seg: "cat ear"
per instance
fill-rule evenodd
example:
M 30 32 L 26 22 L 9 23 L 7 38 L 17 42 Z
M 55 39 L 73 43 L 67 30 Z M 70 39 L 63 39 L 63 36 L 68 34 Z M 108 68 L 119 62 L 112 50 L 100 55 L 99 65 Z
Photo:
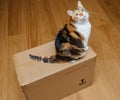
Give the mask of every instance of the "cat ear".
M 73 11 L 71 10 L 67 10 L 67 14 L 70 16 L 73 16 Z
M 84 8 L 81 2 L 82 1 L 78 1 L 78 8 Z

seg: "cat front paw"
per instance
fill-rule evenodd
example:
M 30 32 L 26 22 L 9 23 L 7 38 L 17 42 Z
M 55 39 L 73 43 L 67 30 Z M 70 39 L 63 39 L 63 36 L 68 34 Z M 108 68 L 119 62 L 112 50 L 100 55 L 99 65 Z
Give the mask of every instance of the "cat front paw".
M 86 46 L 84 49 L 86 52 L 89 48 L 89 46 Z

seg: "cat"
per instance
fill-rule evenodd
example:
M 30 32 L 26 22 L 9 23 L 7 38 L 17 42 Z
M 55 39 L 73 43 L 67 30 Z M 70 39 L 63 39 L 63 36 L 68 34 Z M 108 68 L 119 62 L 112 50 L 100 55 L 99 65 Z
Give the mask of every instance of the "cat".
M 91 29 L 91 25 L 89 21 L 89 14 L 87 10 L 85 9 L 80 1 L 78 1 L 78 5 L 76 9 L 72 11 L 73 10 L 67 10 L 67 14 L 71 17 L 70 18 L 69 22 L 65 24 L 63 28 L 60 30 L 59 31 L 56 37 L 55 42 L 56 55 L 55 55 L 48 57 L 43 57 L 37 56 L 30 54 L 29 55 L 30 58 L 34 60 L 46 63 L 51 63 L 68 62 L 74 62 L 84 57 L 85 56 L 87 51 L 89 47 L 88 46 L 88 42 L 90 35 Z

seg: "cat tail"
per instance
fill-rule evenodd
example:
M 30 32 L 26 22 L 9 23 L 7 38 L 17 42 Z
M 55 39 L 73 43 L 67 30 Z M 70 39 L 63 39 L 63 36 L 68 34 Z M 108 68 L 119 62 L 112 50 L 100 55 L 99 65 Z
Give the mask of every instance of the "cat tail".
M 80 59 L 84 57 L 86 55 L 86 51 L 85 51 L 81 53 L 80 56 L 75 57 L 63 56 L 58 55 L 48 56 L 50 57 L 46 56 L 37 56 L 30 54 L 29 53 L 29 57 L 33 60 L 45 63 L 55 63 L 68 62 L 75 62 Z
M 45 63 L 57 63 L 58 62 L 58 58 L 55 56 L 57 55 L 49 56 L 50 57 L 46 56 L 37 56 L 30 54 L 29 53 L 29 57 L 33 60 Z

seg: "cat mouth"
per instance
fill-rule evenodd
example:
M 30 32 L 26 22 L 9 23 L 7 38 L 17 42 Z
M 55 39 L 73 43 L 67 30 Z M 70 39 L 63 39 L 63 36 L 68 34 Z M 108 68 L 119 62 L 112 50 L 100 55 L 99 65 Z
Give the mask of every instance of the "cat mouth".
M 79 19 L 78 22 L 84 22 L 88 20 L 85 18 L 81 18 L 83 19 Z

